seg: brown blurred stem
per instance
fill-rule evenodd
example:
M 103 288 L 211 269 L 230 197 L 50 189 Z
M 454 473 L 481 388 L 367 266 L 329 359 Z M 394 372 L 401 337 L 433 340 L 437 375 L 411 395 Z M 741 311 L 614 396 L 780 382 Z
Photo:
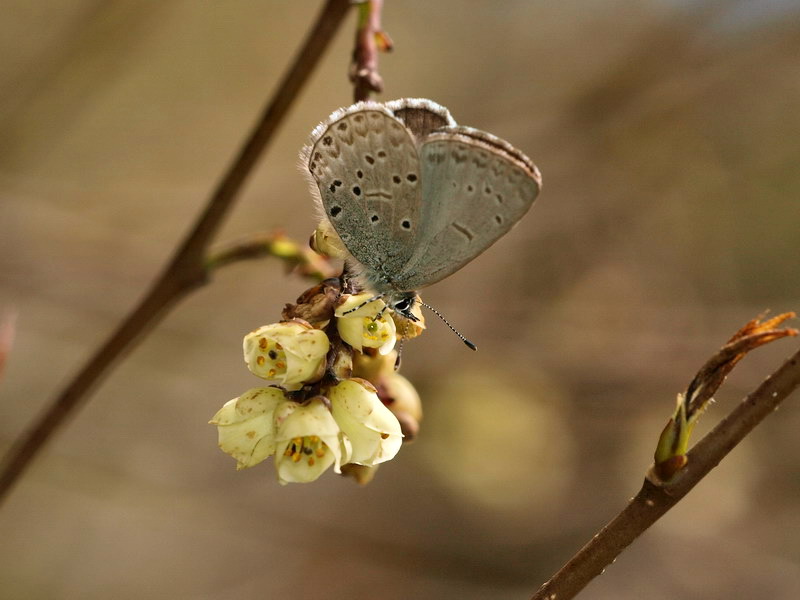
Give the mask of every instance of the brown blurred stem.
M 782 401 L 800 385 L 800 350 L 751 393 L 726 417 L 688 452 L 686 466 L 666 484 L 650 473 L 638 493 L 618 515 L 601 530 L 548 581 L 532 596 L 533 600 L 559 599 L 564 600 L 574 597 L 594 578 L 600 574 L 630 544 L 687 494 L 696 485 L 767 416 L 776 410 Z
M 383 81 L 378 72 L 378 50 L 390 51 L 393 45 L 391 39 L 381 28 L 381 14 L 384 0 L 366 0 L 358 4 L 358 22 L 352 61 L 350 68 L 350 79 L 354 86 L 354 101 L 357 102 L 369 99 L 371 92 L 380 93 L 383 89 Z
M 247 178 L 338 29 L 349 9 L 350 0 L 327 0 L 297 56 L 236 157 L 220 181 L 188 235 L 176 250 L 170 262 L 141 301 L 46 409 L 34 424 L 12 446 L 0 465 L 0 501 L 2 501 L 44 445 L 86 399 L 91 390 L 119 359 L 135 345 L 183 296 L 205 284 L 208 279 L 205 256 L 209 244 L 228 212 Z
M 16 310 L 10 308 L 0 310 L 0 379 L 2 378 L 7 358 L 11 351 L 13 344 L 15 334 Z

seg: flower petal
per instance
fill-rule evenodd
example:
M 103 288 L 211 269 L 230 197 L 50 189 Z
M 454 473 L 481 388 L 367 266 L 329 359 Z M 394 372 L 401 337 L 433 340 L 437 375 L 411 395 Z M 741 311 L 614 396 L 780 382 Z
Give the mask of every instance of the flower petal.
M 340 472 L 342 461 L 349 460 L 350 450 L 349 443 L 345 443 L 339 427 L 321 397 L 314 397 L 305 405 L 297 405 L 292 412 L 285 417 L 281 416 L 281 423 L 276 434 L 276 449 L 275 464 L 279 481 L 283 484 L 291 482 L 307 482 L 315 480 L 333 464 L 335 472 Z
M 226 403 L 215 415 L 210 422 L 218 427 L 218 444 L 222 450 L 237 460 L 237 469 L 251 467 L 273 454 L 275 447 L 273 416 L 279 404 L 286 401 L 285 392 L 276 388 L 254 388 L 246 392 L 241 396 Z
M 303 384 L 318 380 L 324 372 L 325 357 L 330 347 L 329 340 L 324 332 L 309 325 L 294 321 L 270 324 L 262 327 L 245 336 L 243 343 L 244 358 L 250 371 L 256 375 L 265 379 L 279 381 L 282 386 L 288 390 L 296 390 L 301 388 Z
M 396 455 L 402 444 L 402 435 L 399 422 L 389 409 L 381 402 L 371 385 L 362 380 L 350 379 L 341 382 L 328 391 L 333 416 L 341 429 L 351 441 L 353 450 L 350 462 L 369 466 L 390 460 Z

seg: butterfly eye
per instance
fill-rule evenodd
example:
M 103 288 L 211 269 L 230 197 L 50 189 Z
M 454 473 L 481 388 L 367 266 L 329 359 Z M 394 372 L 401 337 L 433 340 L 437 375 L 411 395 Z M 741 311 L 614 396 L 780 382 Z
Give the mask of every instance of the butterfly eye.
M 414 298 L 404 298 L 394 303 L 393 308 L 397 312 L 407 317 L 412 318 L 410 311 L 414 304 Z M 416 321 L 416 318 L 411 319 Z

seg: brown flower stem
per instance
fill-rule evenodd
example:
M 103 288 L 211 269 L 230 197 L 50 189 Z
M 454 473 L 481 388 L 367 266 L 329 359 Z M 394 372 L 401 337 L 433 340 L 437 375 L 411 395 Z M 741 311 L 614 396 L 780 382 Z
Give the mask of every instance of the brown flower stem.
M 358 5 L 359 17 L 353 54 L 350 70 L 350 79 L 354 86 L 354 102 L 368 100 L 372 92 L 379 93 L 383 90 L 383 81 L 378 72 L 378 50 L 388 51 L 392 50 L 392 42 L 388 35 L 381 30 L 381 16 L 383 0 L 365 0 Z
M 282 260 L 290 271 L 295 271 L 300 275 L 318 282 L 328 278 L 338 276 L 341 270 L 333 267 L 329 260 L 317 254 L 307 247 L 302 246 L 280 233 L 256 233 L 211 250 L 205 262 L 205 266 L 209 276 L 214 271 L 224 266 L 245 260 L 254 260 L 269 256 Z
M 602 529 L 547 582 L 532 596 L 532 600 L 567 599 L 575 597 L 591 580 L 602 573 L 622 551 L 679 501 L 767 416 L 776 410 L 783 400 L 800 385 L 800 350 L 751 393 L 726 417 L 688 452 L 686 466 L 668 483 L 662 483 L 651 474 L 646 478 L 640 491 L 617 516 Z
M 201 214 L 165 269 L 142 300 L 87 362 L 32 426 L 12 446 L 0 464 L 0 502 L 5 498 L 13 486 L 45 444 L 85 400 L 92 389 L 119 359 L 135 345 L 183 296 L 207 282 L 205 255 L 208 245 L 226 216 L 243 184 L 335 34 L 350 6 L 349 0 L 327 0 L 296 58 L 236 157 L 220 181 Z

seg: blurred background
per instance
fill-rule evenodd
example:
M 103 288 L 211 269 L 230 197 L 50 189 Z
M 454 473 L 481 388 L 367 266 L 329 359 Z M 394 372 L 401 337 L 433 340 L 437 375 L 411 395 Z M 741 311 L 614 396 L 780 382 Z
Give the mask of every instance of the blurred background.
M 239 598 L 526 598 L 637 492 L 675 398 L 707 358 L 740 326 L 763 311 L 797 310 L 800 233 L 800 6 L 789 0 L 696 2 L 656 0 L 457 2 L 387 1 L 383 21 L 397 48 L 381 60 L 385 99 L 426 96 L 448 107 L 458 122 L 503 136 L 531 156 L 543 172 L 544 192 L 520 226 L 472 263 L 423 295 L 481 349 L 475 354 L 432 317 L 426 335 L 405 345 L 402 373 L 418 386 L 426 412 L 421 434 L 365 488 L 329 472 L 314 484 L 279 487 L 270 462 L 237 474 L 207 421 L 224 402 L 259 384 L 241 362 L 242 334 L 279 318 L 281 308 L 309 286 L 272 260 L 233 265 L 178 306 L 117 368 L 35 463 L 0 511 L 0 597 L 34 599 Z M 314 20 L 321 2 L 6 0 L 0 11 L 0 307 L 18 312 L 16 340 L 0 385 L 0 451 L 8 448 L 141 296 L 196 216 Z M 800 598 L 800 465 L 797 440 L 800 416 L 796 397 L 764 423 L 689 495 L 585 590 L 582 597 L 626 599 Z M 352 97 L 346 76 L 355 22 L 351 14 L 245 189 L 218 241 L 276 227 L 304 241 L 316 224 L 305 182 L 297 169 L 297 152 L 314 126 Z M 798 347 L 791 339 L 754 352 L 730 376 L 696 433 L 696 440 Z

